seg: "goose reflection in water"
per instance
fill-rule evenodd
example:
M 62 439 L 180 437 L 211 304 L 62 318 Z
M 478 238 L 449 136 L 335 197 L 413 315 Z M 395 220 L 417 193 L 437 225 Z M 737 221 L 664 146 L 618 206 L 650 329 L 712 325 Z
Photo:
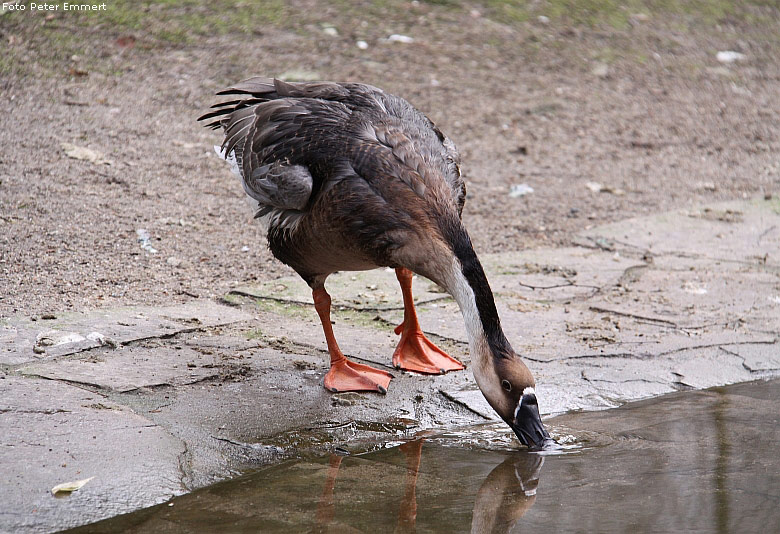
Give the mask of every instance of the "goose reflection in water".
M 487 475 L 477 492 L 474 502 L 471 525 L 471 534 L 508 533 L 534 504 L 544 456 L 524 451 L 519 451 L 508 456 Z M 418 508 L 417 497 L 417 484 L 422 458 L 423 438 L 406 443 L 397 448 L 405 455 L 406 473 L 403 496 L 400 501 L 394 532 L 398 534 L 415 534 Z M 339 522 L 333 522 L 336 515 L 335 493 L 338 475 L 344 456 L 333 454 L 330 458 L 326 479 L 316 513 L 316 525 L 312 532 L 318 534 L 364 532 Z

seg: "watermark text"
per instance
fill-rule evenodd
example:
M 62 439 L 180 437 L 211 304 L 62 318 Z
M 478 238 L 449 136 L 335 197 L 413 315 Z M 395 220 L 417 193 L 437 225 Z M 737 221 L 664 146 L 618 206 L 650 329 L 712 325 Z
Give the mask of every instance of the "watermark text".
M 25 3 L 9 2 L 2 2 L 1 9 L 2 13 L 13 11 L 48 12 L 90 11 L 106 11 L 107 7 L 106 3 L 95 3 L 91 4 L 83 3 L 61 2 L 50 3 L 36 2 L 30 2 L 29 5 Z

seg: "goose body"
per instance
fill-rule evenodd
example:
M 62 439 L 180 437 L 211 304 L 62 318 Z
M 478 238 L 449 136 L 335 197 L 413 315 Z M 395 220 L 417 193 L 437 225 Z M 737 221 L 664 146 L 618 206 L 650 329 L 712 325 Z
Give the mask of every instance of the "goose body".
M 464 368 L 461 363 L 442 352 L 421 333 L 411 294 L 412 272 L 425 276 L 445 288 L 460 305 L 469 335 L 475 379 L 490 404 L 526 444 L 539 444 L 549 438 L 537 413 L 533 376 L 504 337 L 490 287 L 461 219 L 466 192 L 459 168 L 460 158 L 454 144 L 428 118 L 403 99 L 365 84 L 324 82 L 288 83 L 266 78 L 250 78 L 217 94 L 230 98 L 199 119 L 226 133 L 218 152 L 231 163 L 255 209 L 255 216 L 266 226 L 269 246 L 276 258 L 293 268 L 311 287 L 331 355 L 331 367 L 324 384 L 330 390 L 386 390 L 391 374 L 345 360 L 334 338 L 329 319 L 330 299 L 324 288 L 326 277 L 335 272 L 395 267 L 404 296 L 405 321 L 395 332 L 403 334 L 392 361 L 397 367 L 429 374 Z

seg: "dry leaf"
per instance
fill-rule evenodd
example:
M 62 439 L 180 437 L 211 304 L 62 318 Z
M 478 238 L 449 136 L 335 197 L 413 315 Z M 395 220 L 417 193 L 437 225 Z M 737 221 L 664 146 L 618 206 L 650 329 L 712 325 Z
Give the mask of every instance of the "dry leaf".
M 115 44 L 121 48 L 126 48 L 131 49 L 135 46 L 136 42 L 136 38 L 131 35 L 123 35 L 116 39 Z
M 52 488 L 51 491 L 52 495 L 56 495 L 59 493 L 69 493 L 78 490 L 95 477 L 91 477 L 86 479 L 59 484 Z
M 74 66 L 70 67 L 70 68 L 68 72 L 70 76 L 78 78 L 83 77 L 89 76 L 89 72 L 80 68 Z

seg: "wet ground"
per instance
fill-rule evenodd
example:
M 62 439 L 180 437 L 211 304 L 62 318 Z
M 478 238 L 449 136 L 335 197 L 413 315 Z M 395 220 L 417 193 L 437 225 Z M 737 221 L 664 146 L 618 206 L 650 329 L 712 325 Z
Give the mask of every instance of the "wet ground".
M 780 436 L 780 380 L 747 383 L 702 391 L 677 393 L 605 411 L 564 415 L 549 422 L 552 431 L 566 447 L 558 453 L 532 453 L 516 444 L 501 427 L 487 424 L 441 434 L 432 434 L 364 454 L 322 457 L 284 463 L 202 489 L 160 505 L 69 531 L 74 533 L 141 532 L 480 532 L 759 532 L 780 524 L 780 459 L 775 448 Z

